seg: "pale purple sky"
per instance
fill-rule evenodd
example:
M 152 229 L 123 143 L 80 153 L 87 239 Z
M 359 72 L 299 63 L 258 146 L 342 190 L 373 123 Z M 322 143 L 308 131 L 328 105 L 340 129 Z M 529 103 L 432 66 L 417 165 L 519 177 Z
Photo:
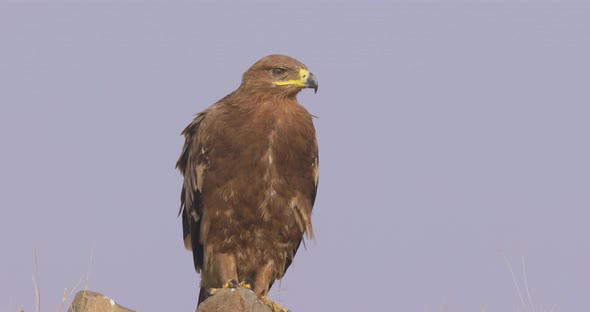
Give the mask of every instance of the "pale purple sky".
M 452 311 L 477 311 L 485 304 L 488 311 L 517 311 L 520 301 L 502 252 L 511 259 L 519 286 L 524 290 L 520 258 L 525 257 L 529 289 L 537 310 L 581 311 L 589 309 L 590 251 L 590 1 L 456 1 L 352 2 L 306 1 L 239 4 L 187 1 L 72 1 L 3 1 L 0 5 L 0 311 L 33 310 L 35 299 L 31 279 L 37 249 L 43 311 L 55 311 L 65 287 L 71 289 L 91 264 L 88 288 L 105 294 L 129 307 L 143 311 L 195 311 L 198 279 L 181 239 L 181 220 L 177 218 L 181 177 L 174 167 L 183 143 L 180 133 L 194 115 L 239 86 L 242 72 L 258 59 L 270 53 L 288 54 L 304 62 L 321 82 L 317 95 L 305 90 L 298 98 L 314 116 L 320 145 L 321 180 L 313 217 L 316 240 L 300 251 L 283 281 L 275 286 L 270 296 L 295 311 L 437 311 L 438 304 Z

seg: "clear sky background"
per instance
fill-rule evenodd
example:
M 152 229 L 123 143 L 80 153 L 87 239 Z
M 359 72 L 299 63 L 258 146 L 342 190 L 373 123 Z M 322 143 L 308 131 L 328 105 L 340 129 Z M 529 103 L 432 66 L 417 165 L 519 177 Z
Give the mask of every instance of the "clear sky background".
M 320 146 L 321 180 L 313 217 L 316 240 L 298 253 L 293 267 L 270 295 L 296 312 L 311 311 L 476 311 L 484 304 L 488 311 L 516 311 L 521 303 L 503 254 L 511 260 L 519 287 L 525 291 L 521 257 L 525 259 L 529 290 L 537 311 L 587 311 L 590 251 L 590 1 L 392 1 L 386 2 L 272 1 L 240 4 L 188 1 L 74 1 L 30 2 L 3 0 L 0 7 L 0 311 L 34 310 L 35 297 L 31 280 L 37 250 L 42 311 L 57 311 L 64 288 L 72 289 L 83 274 L 89 272 L 88 288 L 105 294 L 129 307 L 143 311 L 194 311 L 199 285 L 190 254 L 184 250 L 178 213 L 181 177 L 174 167 L 183 143 L 180 133 L 194 115 L 239 86 L 242 72 L 265 54 L 284 53 L 303 61 L 320 80 L 318 94 L 305 90 L 298 99 L 314 115 Z

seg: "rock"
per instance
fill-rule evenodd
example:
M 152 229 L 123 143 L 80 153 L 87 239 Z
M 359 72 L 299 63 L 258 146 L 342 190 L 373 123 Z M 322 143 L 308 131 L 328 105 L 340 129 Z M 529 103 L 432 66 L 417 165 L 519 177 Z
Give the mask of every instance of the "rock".
M 253 292 L 245 288 L 239 287 L 237 288 L 230 288 L 221 290 L 214 295 L 210 297 L 199 305 L 197 312 L 272 312 L 270 308 L 261 301 L 258 298 Z M 136 312 L 118 304 L 113 300 L 99 293 L 88 291 L 79 291 L 74 298 L 67 312 Z
M 115 301 L 99 293 L 94 292 L 90 291 L 79 291 L 74 298 L 67 312 L 136 312 L 133 310 L 129 309 L 117 304 Z
M 258 298 L 252 291 L 241 287 L 236 288 L 230 288 L 221 290 L 201 303 L 196 312 L 271 312 L 271 309 L 261 301 Z

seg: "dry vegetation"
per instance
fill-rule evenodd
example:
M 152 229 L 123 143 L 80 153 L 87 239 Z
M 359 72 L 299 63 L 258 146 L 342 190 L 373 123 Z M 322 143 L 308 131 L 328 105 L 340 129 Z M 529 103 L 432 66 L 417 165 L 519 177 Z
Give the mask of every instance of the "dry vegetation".
M 553 305 L 549 310 L 534 301 L 531 294 L 527 278 L 525 261 L 524 257 L 521 257 L 522 275 L 522 281 L 519 283 L 517 276 L 514 271 L 512 264 L 509 259 L 502 250 L 501 254 L 506 264 L 508 270 L 511 276 L 520 302 L 516 308 L 516 312 L 559 312 L 558 305 Z M 70 291 L 65 287 L 63 293 L 60 303 L 53 305 L 52 311 L 57 312 L 67 312 L 66 304 L 83 281 L 85 280 L 83 290 L 85 293 L 88 289 L 89 276 L 92 262 L 92 250 L 91 252 L 88 267 L 88 271 L 81 276 L 75 285 Z M 32 276 L 32 280 L 35 296 L 35 312 L 41 312 L 41 291 L 39 285 L 38 256 L 35 250 L 35 267 Z M 452 309 L 446 305 L 436 305 L 436 312 L 442 312 L 451 311 Z M 481 304 L 479 312 L 490 312 L 485 304 Z M 26 312 L 21 308 L 16 308 L 16 312 Z

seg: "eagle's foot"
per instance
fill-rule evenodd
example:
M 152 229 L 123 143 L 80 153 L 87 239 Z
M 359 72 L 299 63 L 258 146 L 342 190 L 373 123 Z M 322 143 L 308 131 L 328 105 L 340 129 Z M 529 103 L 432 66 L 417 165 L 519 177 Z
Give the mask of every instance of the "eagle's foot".
M 273 301 L 269 299 L 265 296 L 261 296 L 260 299 L 261 301 L 271 309 L 271 311 L 276 312 L 289 312 L 291 311 L 287 308 L 283 306 L 279 305 Z
M 241 285 L 234 279 L 232 279 L 230 280 L 224 284 L 223 284 L 221 288 L 212 288 L 208 289 L 209 294 L 212 295 L 213 295 L 220 291 L 224 289 L 231 288 L 236 288 Z
M 239 283 L 239 286 L 246 288 L 250 290 L 254 290 L 255 286 L 255 285 L 254 281 L 248 278 L 245 279 L 245 280 Z

